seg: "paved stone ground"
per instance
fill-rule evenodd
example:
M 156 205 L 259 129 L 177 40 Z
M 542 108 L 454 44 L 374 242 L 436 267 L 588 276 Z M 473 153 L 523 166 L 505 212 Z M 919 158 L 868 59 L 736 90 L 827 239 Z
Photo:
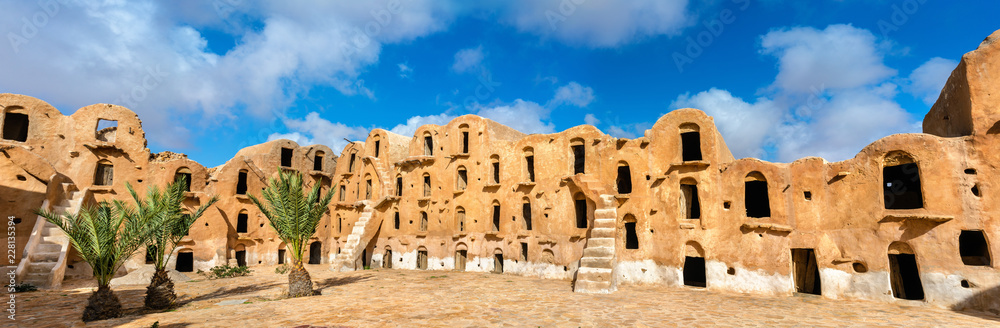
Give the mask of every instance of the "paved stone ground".
M 668 327 L 750 326 L 787 327 L 799 326 L 840 327 L 846 326 L 887 327 L 941 326 L 978 327 L 1000 326 L 1000 317 L 972 312 L 955 312 L 931 307 L 858 301 L 835 301 L 812 296 L 766 297 L 719 293 L 699 289 L 656 286 L 624 286 L 612 295 L 573 294 L 570 281 L 546 280 L 509 275 L 436 271 L 375 270 L 347 273 L 333 273 L 325 265 L 307 266 L 323 295 L 296 299 L 283 299 L 288 278 L 274 273 L 273 267 L 258 267 L 252 276 L 217 280 L 199 280 L 177 284 L 177 291 L 184 305 L 168 312 L 146 313 L 141 310 L 144 286 L 129 286 L 115 289 L 128 311 L 127 317 L 84 325 L 79 319 L 90 291 L 90 282 L 68 282 L 65 289 L 17 294 L 17 321 L 13 324 L 4 318 L 1 327 L 148 327 L 158 321 L 163 328 L 198 327 L 426 327 Z M 245 300 L 241 305 L 216 305 L 222 301 Z

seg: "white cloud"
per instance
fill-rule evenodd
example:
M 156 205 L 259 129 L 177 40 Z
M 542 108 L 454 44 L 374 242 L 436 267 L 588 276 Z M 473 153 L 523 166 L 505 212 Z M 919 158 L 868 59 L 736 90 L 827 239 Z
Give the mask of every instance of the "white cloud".
M 404 63 L 399 63 L 398 65 L 400 78 L 409 78 L 410 76 L 413 72 L 413 68 L 410 67 Z
M 631 0 L 625 1 L 603 0 L 517 0 L 510 2 L 503 2 L 504 6 L 499 9 L 501 18 L 521 31 L 538 35 L 544 38 L 551 38 L 568 44 L 592 47 L 615 47 L 662 35 L 671 36 L 679 34 L 683 28 L 695 23 L 688 11 L 688 0 Z
M 600 120 L 596 118 L 593 114 L 589 113 L 585 115 L 584 120 L 585 124 L 595 126 L 601 122 Z
M 814 90 L 854 88 L 877 83 L 897 73 L 883 63 L 883 55 L 874 35 L 870 31 L 847 25 L 831 25 L 822 31 L 811 27 L 800 27 L 771 31 L 761 38 L 761 53 L 778 57 L 778 74 L 773 86 L 788 92 L 808 93 Z
M 235 118 L 267 118 L 279 113 L 315 86 L 333 87 L 347 95 L 360 95 L 374 99 L 376 94 L 357 80 L 364 68 L 376 62 L 383 44 L 408 41 L 443 29 L 452 18 L 450 5 L 428 0 L 402 1 L 402 10 L 390 13 L 383 2 L 344 2 L 308 1 L 281 3 L 243 1 L 217 12 L 210 1 L 186 1 L 174 2 L 138 0 L 126 3 L 122 1 L 52 1 L 60 7 L 46 22 L 15 48 L 5 43 L 0 49 L 0 62 L 17 64 L 0 66 L 0 75 L 19 78 L 0 80 L 0 90 L 31 95 L 47 100 L 67 111 L 95 103 L 114 102 L 136 111 L 144 120 L 144 126 L 152 143 L 170 147 L 185 144 L 188 133 L 178 133 L 177 126 L 188 126 L 195 130 L 218 124 L 236 124 Z M 18 33 L 22 30 L 22 18 L 45 13 L 35 2 L 11 2 L 0 13 L 0 30 Z M 211 52 L 207 39 L 197 31 L 204 29 L 223 30 L 235 34 L 236 45 L 222 56 Z
M 908 79 L 910 83 L 906 89 L 906 91 L 923 100 L 926 105 L 934 105 L 951 72 L 960 64 L 956 61 L 935 56 L 917 68 L 910 74 Z
M 767 137 L 782 121 L 782 112 L 771 100 L 764 98 L 759 98 L 752 104 L 733 96 L 729 91 L 714 88 L 693 95 L 685 94 L 680 96 L 671 103 L 669 107 L 673 109 L 690 107 L 702 110 L 714 118 L 715 123 L 736 158 L 749 157 L 762 157 L 766 154 L 763 151 Z
M 413 136 L 416 130 L 421 126 L 429 124 L 440 125 L 445 125 L 456 117 L 449 115 L 446 113 L 442 113 L 437 115 L 419 116 L 415 116 L 408 119 L 405 124 L 400 124 L 390 129 L 391 132 L 405 136 Z
M 885 65 L 878 41 L 869 31 L 845 25 L 832 25 L 823 30 L 803 27 L 773 31 L 762 37 L 762 53 L 773 56 L 778 59 L 778 73 L 773 83 L 763 96 L 749 102 L 734 96 L 727 91 L 714 88 L 693 95 L 687 94 L 681 95 L 671 104 L 671 108 L 692 107 L 701 109 L 712 116 L 735 157 L 759 157 L 788 162 L 807 156 L 819 156 L 831 161 L 839 161 L 853 157 L 864 147 L 882 137 L 897 133 L 919 132 L 918 120 L 904 110 L 894 99 L 900 87 L 888 81 L 895 77 L 897 71 Z
M 527 134 L 542 134 L 555 132 L 555 125 L 549 122 L 545 122 L 549 119 L 550 110 L 534 102 L 517 99 L 512 104 L 482 107 L 478 107 L 475 114 L 483 117 L 488 118 Z
M 452 68 L 455 72 L 464 73 L 476 68 L 482 67 L 482 62 L 484 58 L 483 48 L 481 45 L 477 47 L 459 50 L 454 56 L 454 61 Z
M 331 122 L 323 118 L 316 112 L 311 112 L 304 118 L 300 120 L 290 119 L 283 120 L 285 125 L 293 132 L 282 134 L 275 133 L 269 136 L 268 141 L 281 138 L 293 140 L 303 146 L 315 144 L 320 144 L 328 146 L 335 151 L 339 151 L 348 144 L 346 140 L 355 140 L 364 139 L 367 137 L 369 130 L 361 127 L 353 127 L 340 123 Z
M 585 87 L 574 81 L 558 88 L 553 99 L 552 99 L 551 104 L 556 106 L 567 103 L 580 107 L 587 107 L 594 99 L 593 89 L 589 87 Z
M 302 146 L 318 144 L 311 139 L 312 138 L 307 137 L 297 131 L 292 133 L 274 133 L 268 136 L 267 141 L 271 141 L 281 139 L 286 139 L 291 140 L 297 143 Z

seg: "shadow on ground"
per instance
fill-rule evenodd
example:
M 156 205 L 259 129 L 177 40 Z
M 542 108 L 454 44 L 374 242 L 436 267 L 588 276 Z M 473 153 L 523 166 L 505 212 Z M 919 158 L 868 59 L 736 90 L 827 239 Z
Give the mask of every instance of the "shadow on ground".
M 314 286 L 317 291 L 321 291 L 327 288 L 341 286 L 350 284 L 369 279 L 373 276 L 369 274 L 370 275 L 359 276 L 337 277 L 324 279 L 323 281 L 317 282 Z
M 184 305 L 195 302 L 244 294 L 252 293 L 269 289 L 280 285 L 277 283 L 269 283 L 267 284 L 263 284 L 231 287 L 227 288 L 225 287 L 216 289 L 215 291 L 206 294 L 191 298 L 180 300 L 177 301 L 175 308 L 184 306 Z

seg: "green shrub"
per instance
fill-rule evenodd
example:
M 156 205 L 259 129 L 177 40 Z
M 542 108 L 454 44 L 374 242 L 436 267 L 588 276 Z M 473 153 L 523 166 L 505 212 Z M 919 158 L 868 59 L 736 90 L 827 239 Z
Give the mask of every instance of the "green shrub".
M 242 266 L 235 266 L 224 265 L 220 266 L 216 266 L 210 269 L 208 275 L 210 279 L 230 278 L 234 277 L 247 276 L 252 272 L 248 267 Z
M 286 264 L 283 264 L 275 268 L 275 273 L 280 274 L 284 274 L 288 273 L 291 269 L 291 266 L 290 266 Z
M 36 286 L 27 283 L 23 283 L 15 286 L 14 287 L 14 292 L 16 293 L 25 292 L 36 291 L 38 290 Z

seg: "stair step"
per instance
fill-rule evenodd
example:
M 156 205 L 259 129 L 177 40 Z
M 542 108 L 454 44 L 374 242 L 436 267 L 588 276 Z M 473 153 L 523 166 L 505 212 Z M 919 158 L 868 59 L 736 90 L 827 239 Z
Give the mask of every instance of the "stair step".
M 609 292 L 613 290 L 610 282 L 606 281 L 601 281 L 579 280 L 579 279 L 575 282 L 575 286 L 574 290 L 578 292 L 587 292 L 596 293 Z
M 615 238 L 589 238 L 587 244 L 587 248 L 594 247 L 616 247 L 615 241 L 616 242 Z
M 61 214 L 66 213 L 66 211 L 70 208 L 69 206 L 57 205 L 55 206 L 53 206 L 53 211 L 56 213 Z
M 34 262 L 29 264 L 28 271 L 30 273 L 49 273 L 56 266 L 56 262 Z
M 49 262 L 49 261 L 53 262 L 57 261 L 61 253 L 57 252 L 41 252 L 36 249 L 36 251 L 30 254 L 29 257 L 32 263 L 37 262 Z
M 592 247 L 588 246 L 588 247 L 584 249 L 583 258 L 593 257 L 598 258 L 613 258 L 615 254 L 615 247 Z
M 48 252 L 55 252 L 57 253 L 62 251 L 62 245 L 53 243 L 49 243 L 44 241 L 36 245 L 35 252 L 47 253 Z
M 617 210 L 612 208 L 613 209 L 597 209 L 594 211 L 594 215 L 596 219 L 607 219 L 605 218 L 615 219 L 617 216 Z
M 50 274 L 46 273 L 29 273 L 25 275 L 24 283 L 28 283 L 36 286 L 37 287 L 43 287 L 48 286 Z
M 42 233 L 43 236 L 53 236 L 64 235 L 64 234 L 60 228 L 54 225 L 49 224 L 43 228 Z
M 613 269 L 613 258 L 593 257 L 584 257 L 581 261 L 581 266 L 588 268 L 594 268 Z
M 600 228 L 596 227 L 592 229 L 591 237 L 594 238 L 614 238 L 616 233 L 616 230 L 612 228 Z
M 55 243 L 61 246 L 61 244 L 62 244 L 68 241 L 67 237 L 63 235 L 50 235 L 46 236 L 43 236 L 41 241 L 46 242 Z
M 610 281 L 613 273 L 611 268 L 601 268 L 581 267 L 578 271 L 577 279 L 580 280 L 603 281 Z

